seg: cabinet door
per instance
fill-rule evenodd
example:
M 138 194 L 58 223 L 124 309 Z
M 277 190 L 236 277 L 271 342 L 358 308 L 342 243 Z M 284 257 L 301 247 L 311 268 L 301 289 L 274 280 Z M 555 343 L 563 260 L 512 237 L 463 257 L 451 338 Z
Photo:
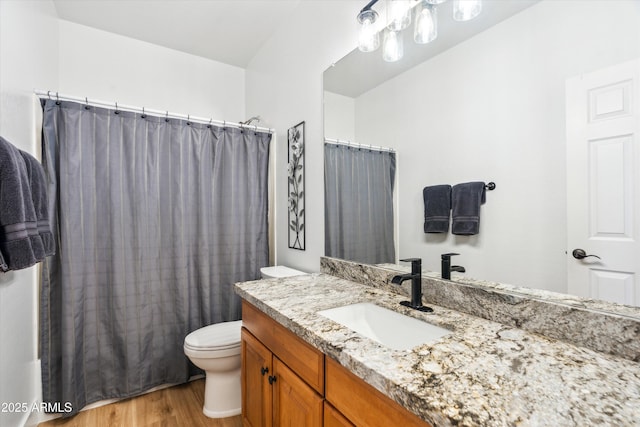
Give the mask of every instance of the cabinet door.
M 268 377 L 273 375 L 272 356 L 271 352 L 245 329 L 243 327 L 241 336 L 242 366 L 241 376 L 242 386 L 242 418 L 244 427 L 272 427 L 272 387 L 269 383 Z
M 352 423 L 331 405 L 325 401 L 324 404 L 324 418 L 323 427 L 355 427 Z
M 310 387 L 283 363 L 277 357 L 273 357 L 273 363 L 275 379 L 273 383 L 274 427 L 322 427 L 323 399 Z
M 356 426 L 381 427 L 397 426 L 408 427 L 432 427 L 429 423 L 425 422 L 393 400 L 383 394 L 332 359 L 326 358 L 326 399 Z

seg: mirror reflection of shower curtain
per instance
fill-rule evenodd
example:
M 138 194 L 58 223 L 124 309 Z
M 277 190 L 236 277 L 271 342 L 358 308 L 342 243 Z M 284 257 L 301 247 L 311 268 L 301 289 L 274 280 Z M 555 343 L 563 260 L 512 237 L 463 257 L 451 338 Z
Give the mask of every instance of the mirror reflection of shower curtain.
M 332 257 L 372 264 L 395 263 L 393 203 L 393 191 L 396 163 L 395 152 L 373 150 L 325 142 L 325 255 Z
M 233 288 L 235 282 L 258 279 L 260 268 L 268 264 L 267 187 L 270 134 L 194 123 L 94 107 L 47 100 L 44 106 L 43 161 L 49 183 L 50 212 L 58 251 L 43 264 L 40 314 L 40 338 L 44 402 L 71 402 L 74 412 L 97 400 L 131 397 L 161 384 L 184 382 L 196 372 L 183 353 L 183 340 L 188 333 L 205 325 L 241 318 L 240 301 Z

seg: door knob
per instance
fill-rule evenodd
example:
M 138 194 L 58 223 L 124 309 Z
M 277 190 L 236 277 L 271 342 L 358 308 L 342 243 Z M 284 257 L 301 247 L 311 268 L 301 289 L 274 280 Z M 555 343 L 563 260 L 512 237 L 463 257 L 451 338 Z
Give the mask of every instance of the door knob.
M 263 377 L 266 373 L 270 372 L 268 367 L 261 367 L 261 373 Z
M 594 257 L 600 259 L 601 259 L 599 256 L 595 255 L 589 255 L 582 249 L 574 249 L 572 253 L 573 257 L 576 259 L 581 260 L 588 257 Z

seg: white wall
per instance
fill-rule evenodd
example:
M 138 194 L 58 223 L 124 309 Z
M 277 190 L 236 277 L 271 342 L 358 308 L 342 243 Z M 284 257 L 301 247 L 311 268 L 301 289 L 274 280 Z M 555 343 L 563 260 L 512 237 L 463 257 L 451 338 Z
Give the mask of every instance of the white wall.
M 52 0 L 29 1 L 19 0 L 1 0 L 0 5 L 0 135 L 21 149 L 34 155 L 38 155 L 39 133 L 36 129 L 40 122 L 37 103 L 32 91 L 38 87 L 56 87 L 58 79 L 58 23 Z M 37 351 L 37 266 L 23 270 L 0 274 L 0 402 L 14 402 L 32 404 L 38 397 L 40 378 Z M 14 427 L 24 424 L 29 414 L 20 412 L 6 413 L 0 412 L 0 427 Z
M 0 0 L 0 134 L 23 150 L 37 155 L 39 150 L 39 127 L 41 116 L 33 90 L 40 89 L 161 110 L 230 121 L 245 120 L 245 73 L 243 69 L 64 21 L 58 20 L 53 2 L 49 0 Z M 40 372 L 37 351 L 37 294 L 38 266 L 28 269 L 0 275 L 0 386 L 0 402 L 24 402 L 30 405 L 40 398 Z M 22 413 L 0 413 L 0 427 L 24 425 L 29 414 Z
M 324 136 L 328 138 L 344 140 L 353 142 L 357 142 L 355 138 L 355 99 L 353 98 L 331 92 L 324 91 L 324 105 L 329 107 L 324 109 Z
M 60 20 L 60 31 L 59 92 L 71 95 L 161 110 L 201 117 L 238 122 L 246 119 L 245 114 L 245 69 L 214 61 L 63 20 Z
M 554 1 L 542 2 L 359 97 L 356 101 L 356 138 L 375 145 L 398 147 L 400 214 L 400 257 L 421 256 L 426 268 L 440 271 L 440 253 L 459 252 L 453 263 L 464 265 L 471 277 L 562 292 L 566 292 L 566 206 L 565 147 L 565 78 L 640 56 L 640 7 L 632 2 L 580 2 L 577 10 L 576 1 Z M 477 181 L 496 181 L 497 190 L 487 193 L 487 203 L 482 207 L 480 235 L 475 236 L 427 235 L 422 232 L 423 216 L 422 188 L 428 185 Z
M 324 205 L 322 91 L 322 73 L 331 64 L 346 54 L 357 45 L 355 16 L 365 3 L 357 1 L 345 1 L 318 0 L 301 2 L 285 26 L 266 42 L 247 67 L 247 115 L 260 114 L 269 126 L 276 129 L 278 136 L 276 151 L 276 186 L 277 262 L 306 271 L 319 271 L 319 259 L 324 253 Z M 287 151 L 286 130 L 303 120 L 306 120 L 306 150 L 305 154 L 306 170 L 306 251 L 288 249 L 287 234 L 287 177 L 286 173 Z

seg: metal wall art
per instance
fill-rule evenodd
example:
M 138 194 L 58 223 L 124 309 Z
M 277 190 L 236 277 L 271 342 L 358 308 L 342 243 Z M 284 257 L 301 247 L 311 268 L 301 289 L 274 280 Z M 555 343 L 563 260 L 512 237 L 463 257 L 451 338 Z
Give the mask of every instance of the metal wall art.
M 303 121 L 288 130 L 288 200 L 289 204 L 288 211 L 288 238 L 289 248 L 301 250 L 305 250 L 305 207 L 304 188 L 305 184 L 304 169 L 305 131 L 304 130 L 305 122 Z

